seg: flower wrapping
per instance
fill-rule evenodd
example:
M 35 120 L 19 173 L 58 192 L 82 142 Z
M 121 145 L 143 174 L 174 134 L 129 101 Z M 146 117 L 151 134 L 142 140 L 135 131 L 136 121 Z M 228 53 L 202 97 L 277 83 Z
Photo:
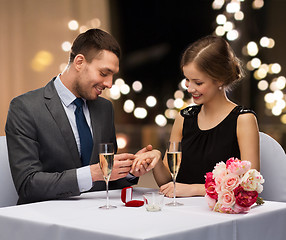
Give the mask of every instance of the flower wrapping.
M 217 163 L 212 172 L 206 173 L 205 178 L 205 187 L 206 193 L 205 198 L 207 201 L 209 208 L 217 212 L 234 214 L 235 213 L 247 213 L 250 209 L 250 208 L 254 203 L 261 204 L 263 203 L 263 200 L 257 195 L 263 191 L 263 187 L 262 185 L 264 182 L 263 176 L 256 170 L 251 168 L 251 163 L 248 161 L 242 161 L 236 158 L 231 158 L 226 161 L 226 163 L 222 162 Z

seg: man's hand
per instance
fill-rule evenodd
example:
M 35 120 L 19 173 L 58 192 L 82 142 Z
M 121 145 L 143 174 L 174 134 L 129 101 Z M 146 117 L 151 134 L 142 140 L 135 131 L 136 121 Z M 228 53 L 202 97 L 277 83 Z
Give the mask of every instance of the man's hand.
M 124 177 L 130 172 L 132 165 L 134 158 L 135 160 L 135 154 L 124 153 L 122 154 L 115 154 L 114 157 L 114 162 L 112 171 L 110 179 L 110 181 L 113 181 Z M 99 163 L 91 165 L 90 166 L 91 174 L 93 182 L 97 181 L 101 181 L 105 180 L 103 178 L 102 171 L 101 171 Z
M 123 153 L 122 154 L 118 154 L 114 155 L 114 163 L 113 168 L 110 179 L 112 181 L 122 178 L 127 176 L 131 169 L 133 161 L 135 158 L 135 154 Z

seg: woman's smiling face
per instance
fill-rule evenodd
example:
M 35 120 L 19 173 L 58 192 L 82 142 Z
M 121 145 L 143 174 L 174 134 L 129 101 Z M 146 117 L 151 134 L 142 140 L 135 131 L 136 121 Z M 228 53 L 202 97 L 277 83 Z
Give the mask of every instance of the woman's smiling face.
M 222 84 L 212 79 L 197 68 L 196 64 L 193 62 L 192 62 L 184 66 L 183 67 L 183 71 L 186 78 L 186 83 L 187 91 L 192 94 L 193 99 L 196 104 L 204 104 L 210 101 L 215 97 L 221 92 L 219 88 Z

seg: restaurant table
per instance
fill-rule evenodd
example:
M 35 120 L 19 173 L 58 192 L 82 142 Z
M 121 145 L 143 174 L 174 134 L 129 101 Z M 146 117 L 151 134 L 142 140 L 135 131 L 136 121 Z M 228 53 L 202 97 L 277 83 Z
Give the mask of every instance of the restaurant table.
M 80 196 L 71 198 L 67 200 L 56 200 L 9 207 L 0 208 L 0 240 L 77 240 L 106 239 L 110 240 L 127 239 L 168 239 L 177 240 L 181 239 L 208 240 L 250 240 L 286 240 L 286 203 L 266 201 L 263 205 L 253 207 L 248 214 L 224 214 L 211 211 L 203 197 L 177 198 L 185 205 L 176 207 L 164 206 L 161 212 L 146 212 L 145 206 L 139 207 L 127 207 L 120 201 L 121 190 L 114 190 L 109 192 L 111 205 L 116 205 L 117 209 L 105 210 L 98 208 L 106 203 L 106 191 L 85 193 Z M 147 191 L 158 191 L 154 189 L 140 188 L 134 188 L 133 199 L 142 200 L 142 195 Z M 172 200 L 168 198 L 164 198 L 165 203 Z

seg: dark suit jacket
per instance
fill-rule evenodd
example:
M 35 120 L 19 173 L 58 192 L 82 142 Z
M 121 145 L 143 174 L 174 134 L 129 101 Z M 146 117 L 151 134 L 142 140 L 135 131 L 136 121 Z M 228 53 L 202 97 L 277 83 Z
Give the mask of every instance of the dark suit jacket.
M 53 199 L 65 198 L 80 195 L 76 174 L 76 168 L 81 167 L 81 161 L 74 136 L 73 132 L 60 99 L 54 86 L 55 78 L 44 87 L 27 93 L 17 97 L 11 101 L 6 124 L 6 133 L 8 148 L 10 166 L 15 186 L 19 195 L 19 199 L 18 204 Z M 94 101 L 87 101 L 90 114 L 93 132 L 94 146 L 91 158 L 91 163 L 98 163 L 98 144 L 102 142 L 113 142 L 117 149 L 114 123 L 113 108 L 111 102 L 103 98 L 99 97 Z M 109 185 L 110 189 L 121 188 L 132 185 L 125 178 L 113 181 Z M 104 181 L 99 181 L 94 183 L 92 190 L 105 190 L 106 186 Z

